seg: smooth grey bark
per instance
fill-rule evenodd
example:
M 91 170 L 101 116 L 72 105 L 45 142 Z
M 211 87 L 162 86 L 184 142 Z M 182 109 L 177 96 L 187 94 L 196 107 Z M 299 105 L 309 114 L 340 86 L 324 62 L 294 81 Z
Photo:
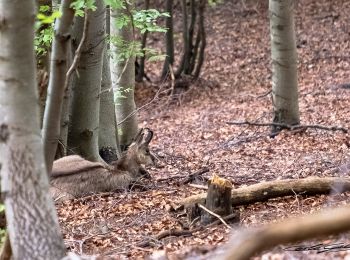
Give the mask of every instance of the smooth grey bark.
M 0 44 L 0 160 L 1 190 L 6 209 L 6 217 L 8 224 L 8 228 L 14 259 L 61 259 L 65 254 L 65 247 L 61 238 L 56 214 L 53 202 L 49 194 L 48 179 L 46 172 L 40 128 L 37 86 L 36 81 L 36 67 L 33 41 L 34 43 L 35 0 L 2 0 L 0 4 L 0 35 L 1 39 Z
M 134 99 L 135 75 L 135 57 L 132 55 L 125 60 L 121 60 L 119 54 L 119 46 L 112 42 L 111 47 L 112 58 L 111 61 L 111 67 L 112 85 L 117 94 L 115 94 L 116 110 L 116 116 L 118 124 L 118 131 L 120 144 L 122 148 L 128 147 L 132 141 L 138 130 L 136 107 Z M 133 27 L 131 23 L 125 26 L 121 29 L 118 29 L 116 23 L 119 17 L 124 14 L 130 15 L 130 10 L 132 7 L 133 3 L 131 0 L 128 4 L 126 2 L 127 10 L 119 10 L 111 9 L 111 37 L 122 39 L 124 45 L 128 45 L 133 44 L 134 36 Z
M 43 135 L 44 151 L 47 169 L 49 174 L 51 171 L 57 148 L 60 132 L 60 125 L 63 100 L 65 92 L 65 87 L 66 75 L 69 63 L 69 48 L 71 36 L 71 27 L 74 17 L 74 10 L 69 7 L 74 0 L 62 0 L 61 10 L 62 16 L 56 20 L 55 29 L 55 34 L 52 46 L 51 71 L 49 79 L 48 91 L 44 116 L 42 133 Z
M 56 152 L 55 159 L 58 159 L 67 155 L 68 139 L 68 131 L 70 114 L 70 110 L 72 99 L 72 76 L 70 76 L 68 80 L 68 84 L 65 89 L 62 103 L 62 107 L 60 123 L 60 134 L 59 138 Z M 70 41 L 70 43 L 68 47 L 68 64 L 72 65 L 73 61 L 72 45 Z
M 166 56 L 163 67 L 162 74 L 162 78 L 164 79 L 167 75 L 169 72 L 169 65 L 172 66 L 174 62 L 174 49 L 173 20 L 173 0 L 166 0 L 166 6 L 165 10 L 170 16 L 166 18 L 166 25 L 167 31 L 165 35 L 166 45 Z
M 296 44 L 293 13 L 294 9 L 294 0 L 287 0 L 283 1 L 279 0 L 269 0 L 270 27 L 271 45 L 272 69 L 272 91 L 274 115 L 273 122 L 289 124 L 299 124 L 300 120 L 299 114 L 298 95 L 297 70 L 297 59 Z M 273 129 L 274 132 L 279 129 Z
M 121 155 L 119 148 L 117 144 L 117 130 L 115 110 L 114 99 L 111 78 L 109 58 L 107 54 L 107 50 L 105 50 L 103 57 L 103 65 L 101 86 L 100 105 L 99 145 L 99 150 L 102 157 L 106 160 L 102 155 L 102 151 L 109 151 L 114 152 L 114 156 L 116 153 L 119 159 Z M 113 154 L 110 155 L 113 156 Z
M 102 67 L 102 56 L 104 48 L 105 28 L 105 7 L 102 0 L 96 0 L 96 6 L 97 8 L 95 12 L 89 11 L 89 25 L 87 31 L 87 36 L 86 41 L 82 50 L 80 60 L 77 69 L 78 74 L 74 74 L 73 81 L 71 113 L 68 137 L 68 146 L 70 150 L 82 156 L 86 159 L 92 161 L 101 161 L 98 150 L 99 111 L 100 107 L 100 98 Z M 73 48 L 76 49 L 81 40 L 83 31 L 84 18 L 77 16 L 73 28 Z

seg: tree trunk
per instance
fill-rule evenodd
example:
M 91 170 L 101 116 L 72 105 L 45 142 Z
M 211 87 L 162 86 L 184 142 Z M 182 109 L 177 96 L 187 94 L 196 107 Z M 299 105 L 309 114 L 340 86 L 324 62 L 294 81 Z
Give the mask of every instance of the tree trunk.
M 105 161 L 109 163 L 117 159 L 116 153 L 118 155 L 119 147 L 117 145 L 117 137 L 115 109 L 110 69 L 109 58 L 107 54 L 107 49 L 105 49 L 103 57 L 103 66 L 101 87 L 100 106 L 99 148 L 99 152 L 101 156 Z M 120 152 L 118 156 L 120 159 Z
M 36 78 L 36 68 L 33 43 L 34 39 L 35 1 L 24 0 L 20 1 L 6 0 L 0 2 L 0 19 L 4 26 L 0 26 L 0 55 L 1 59 L 0 68 L 0 155 L 1 190 L 5 203 L 8 228 L 14 259 L 61 259 L 65 254 L 65 247 L 61 238 L 56 214 L 53 202 L 49 195 L 48 180 L 46 172 L 40 128 L 38 100 Z
M 146 59 L 145 50 L 147 39 L 148 33 L 147 29 L 142 36 L 141 43 L 141 50 L 143 54 L 144 55 L 140 57 L 139 68 L 137 71 L 136 75 L 136 81 L 138 82 L 142 82 L 144 77 L 145 77 L 145 71 L 144 73 L 145 67 L 145 61 Z M 145 0 L 145 10 L 149 10 L 150 0 Z
M 57 148 L 60 132 L 60 121 L 61 117 L 63 100 L 65 91 L 65 83 L 69 62 L 69 47 L 71 36 L 71 27 L 74 17 L 74 10 L 70 8 L 72 0 L 62 0 L 61 10 L 62 16 L 56 20 L 56 25 L 55 36 L 53 40 L 52 50 L 51 69 L 44 117 L 42 133 L 43 135 L 44 151 L 47 169 L 49 174 L 51 171 Z
M 272 90 L 274 114 L 273 122 L 291 124 L 289 125 L 299 124 L 300 120 L 299 115 L 298 94 L 297 71 L 297 61 L 296 44 L 293 13 L 294 5 L 294 0 L 288 0 L 284 1 L 276 0 L 269 0 L 270 25 L 271 45 L 272 69 Z M 280 129 L 274 127 L 273 132 L 279 131 Z
M 5 240 L 2 246 L 0 256 L 0 260 L 10 260 L 12 256 L 12 250 L 9 235 L 7 231 L 5 238 Z
M 99 113 L 100 107 L 100 98 L 102 67 L 102 56 L 104 48 L 105 28 L 105 7 L 102 0 L 97 0 L 96 3 L 97 10 L 93 12 L 89 11 L 89 25 L 87 31 L 87 37 L 81 55 L 79 64 L 77 68 L 78 75 L 74 75 L 73 82 L 73 93 L 71 109 L 71 114 L 68 138 L 68 145 L 71 150 L 88 160 L 93 161 L 98 161 L 102 160 L 99 155 L 98 146 Z M 83 30 L 84 18 L 77 16 L 73 29 L 73 46 L 75 51 L 82 38 Z
M 187 0 L 183 0 L 181 1 L 182 5 L 183 27 L 183 33 L 182 31 L 183 37 L 183 48 L 184 48 L 179 67 L 175 74 L 176 78 L 180 77 L 182 73 L 182 72 L 187 71 L 187 68 L 189 68 L 189 55 L 190 51 L 189 40 L 188 19 L 187 8 L 186 1 Z
M 166 43 L 166 56 L 163 67 L 162 75 L 162 79 L 166 78 L 169 72 L 169 65 L 173 67 L 174 59 L 174 45 L 173 24 L 173 0 L 166 0 L 166 6 L 165 10 L 170 16 L 166 18 L 166 25 L 167 31 L 165 35 Z
M 204 21 L 204 16 L 206 4 L 206 0 L 200 0 L 199 3 L 199 18 L 198 33 L 197 38 L 199 42 L 197 43 L 196 41 L 196 46 L 194 47 L 193 62 L 195 65 L 195 60 L 197 56 L 198 45 L 199 46 L 199 50 L 198 59 L 196 67 L 194 74 L 194 78 L 198 78 L 200 74 L 202 66 L 204 62 L 205 49 L 206 45 L 206 35 Z
M 129 3 L 125 3 L 127 7 L 126 10 L 118 9 L 119 10 L 111 9 L 111 38 L 120 38 L 123 42 L 123 46 L 118 46 L 115 42 L 111 44 L 112 59 L 111 60 L 111 67 L 112 85 L 116 92 L 116 117 L 119 125 L 118 128 L 119 140 L 123 151 L 132 141 L 138 130 L 136 107 L 134 99 L 135 75 L 135 57 L 133 53 L 128 57 L 121 59 L 119 52 L 121 48 L 133 45 L 134 37 L 133 27 L 131 23 L 127 24 L 121 29 L 117 29 L 117 21 L 122 14 L 130 16 L 130 10 L 134 2 L 130 1 Z

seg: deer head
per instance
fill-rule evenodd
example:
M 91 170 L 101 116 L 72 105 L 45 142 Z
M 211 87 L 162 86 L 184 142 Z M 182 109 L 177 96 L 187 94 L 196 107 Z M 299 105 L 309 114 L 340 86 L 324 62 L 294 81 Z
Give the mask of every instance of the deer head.
M 153 131 L 148 128 L 145 128 L 140 130 L 136 136 L 134 137 L 133 141 L 129 147 L 126 152 L 124 152 L 121 158 L 113 164 L 116 170 L 125 170 L 131 173 L 134 178 L 137 178 L 142 176 L 146 177 L 150 177 L 146 170 L 143 169 L 141 165 L 153 165 L 155 162 L 155 158 L 150 151 L 149 144 L 153 137 Z

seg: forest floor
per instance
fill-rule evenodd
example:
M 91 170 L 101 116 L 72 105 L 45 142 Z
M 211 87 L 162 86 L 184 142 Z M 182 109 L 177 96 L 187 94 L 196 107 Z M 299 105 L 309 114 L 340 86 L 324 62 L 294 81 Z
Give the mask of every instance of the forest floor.
M 158 250 L 165 250 L 169 253 L 189 248 L 188 252 L 200 246 L 211 248 L 226 242 L 239 228 L 229 229 L 223 225 L 214 226 L 194 233 L 190 236 L 170 236 L 160 240 L 153 240 L 149 246 L 143 248 L 140 243 L 147 241 L 162 231 L 181 227 L 181 219 L 169 209 L 178 201 L 190 195 L 206 192 L 189 184 L 181 184 L 182 177 L 206 167 L 210 170 L 197 182 L 205 186 L 205 179 L 215 174 L 229 179 L 236 188 L 265 181 L 290 178 L 297 179 L 312 176 L 348 176 L 350 172 L 350 136 L 341 132 L 310 129 L 302 132 L 284 131 L 274 138 L 269 137 L 270 127 L 238 126 L 227 125 L 228 121 L 272 122 L 272 107 L 269 92 L 271 88 L 271 68 L 269 40 L 269 26 L 267 6 L 259 4 L 255 1 L 235 1 L 231 0 L 207 9 L 206 19 L 207 33 L 206 59 L 200 80 L 174 99 L 165 96 L 153 101 L 154 95 L 162 88 L 167 88 L 167 83 L 144 83 L 137 87 L 137 101 L 139 106 L 149 104 L 139 112 L 140 125 L 154 130 L 155 135 L 151 145 L 152 151 L 159 156 L 158 166 L 149 169 L 153 178 L 144 191 L 102 194 L 67 202 L 57 205 L 60 223 L 65 242 L 69 249 L 80 254 L 99 255 L 112 259 L 145 257 Z M 297 0 L 295 17 L 297 36 L 301 124 L 350 127 L 350 84 L 350 63 L 350 1 Z M 305 215 L 325 208 L 350 203 L 350 192 L 339 195 L 323 195 L 308 197 L 298 195 L 236 208 L 241 213 L 240 228 L 253 227 L 298 215 Z M 350 251 L 335 252 L 318 254 L 314 251 L 306 252 L 289 252 L 283 250 L 283 245 L 263 254 L 264 259 L 350 259 Z M 350 242 L 349 234 L 309 242 L 305 244 Z M 156 82 L 161 66 L 147 65 L 147 73 Z M 161 39 L 150 38 L 151 45 L 161 48 Z M 175 37 L 182 38 L 180 32 Z

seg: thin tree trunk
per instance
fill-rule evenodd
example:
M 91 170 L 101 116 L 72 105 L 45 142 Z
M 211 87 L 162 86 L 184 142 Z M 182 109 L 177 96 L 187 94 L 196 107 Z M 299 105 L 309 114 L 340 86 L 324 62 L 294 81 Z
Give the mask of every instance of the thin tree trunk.
M 111 60 L 111 72 L 113 89 L 117 92 L 116 99 L 116 116 L 118 124 L 118 131 L 120 143 L 123 151 L 132 141 L 138 130 L 136 107 L 134 99 L 135 75 L 135 57 L 132 55 L 126 59 L 121 60 L 119 54 L 119 46 L 115 44 L 111 44 L 112 59 Z M 133 44 L 134 36 L 133 27 L 131 23 L 125 26 L 121 29 L 118 29 L 116 23 L 121 15 L 130 15 L 130 10 L 133 4 L 132 2 L 126 3 L 127 9 L 126 11 L 119 9 L 120 10 L 111 9 L 111 38 L 116 37 L 123 40 L 123 46 Z
M 193 39 L 194 37 L 194 32 L 197 14 L 196 11 L 197 4 L 196 6 L 196 0 L 190 0 L 191 19 L 188 31 L 188 39 L 189 43 L 188 44 L 189 48 L 188 59 L 188 65 L 186 69 L 185 67 L 185 74 L 189 75 L 191 74 L 193 69 L 191 68 L 192 66 L 192 65 L 191 61 L 196 58 L 192 56 L 195 54 L 193 53 L 194 49 Z
M 103 66 L 102 75 L 100 103 L 100 111 L 99 144 L 99 152 L 101 156 L 106 162 L 110 162 L 117 159 L 116 154 L 118 154 L 119 148 L 117 145 L 117 139 L 116 120 L 114 100 L 112 86 L 110 69 L 109 58 L 107 54 L 107 50 L 105 50 L 103 57 Z M 118 156 L 120 159 L 120 152 Z
M 198 78 L 200 74 L 202 66 L 204 62 L 205 49 L 206 45 L 206 35 L 204 21 L 204 15 L 206 3 L 206 0 L 200 0 L 199 7 L 199 25 L 198 36 L 200 40 L 200 46 L 199 50 L 198 59 L 195 71 L 194 72 L 194 78 Z M 194 59 L 196 58 L 197 54 L 194 54 Z
M 69 53 L 69 47 L 71 36 L 71 27 L 74 17 L 74 10 L 70 8 L 72 0 L 62 0 L 61 10 L 62 16 L 56 20 L 56 25 L 55 36 L 53 40 L 52 50 L 51 69 L 47 96 L 43 124 L 43 138 L 45 159 L 48 173 L 50 173 L 55 156 L 60 133 L 60 122 L 62 110 L 62 106 L 65 90 L 65 86 L 66 74 L 68 69 L 69 61 L 68 57 Z
M 195 0 L 191 0 L 194 2 L 191 5 L 191 22 L 189 30 L 189 34 L 191 39 L 191 55 L 189 63 L 189 73 L 190 75 L 193 71 L 195 67 L 198 53 L 199 46 L 201 41 L 200 26 L 198 26 L 197 33 L 195 41 L 195 44 L 193 44 L 194 33 L 195 29 L 195 23 L 197 15 L 197 13 L 195 9 L 194 8 L 195 4 Z
M 294 0 L 288 0 L 284 1 L 276 0 L 269 0 L 270 25 L 271 45 L 272 67 L 272 91 L 274 114 L 273 122 L 289 124 L 299 124 L 300 120 L 299 115 L 298 94 L 297 71 L 297 61 L 296 44 L 293 13 L 294 9 Z M 275 128 L 274 128 L 273 132 L 280 130 Z
M 7 231 L 5 238 L 5 240 L 2 246 L 0 256 L 0 260 L 10 260 L 12 256 L 12 250 L 9 235 L 9 234 Z
M 170 16 L 166 18 L 166 25 L 167 31 L 165 35 L 166 43 L 166 56 L 163 67 L 162 74 L 162 79 L 163 79 L 168 75 L 169 71 L 169 65 L 173 67 L 174 59 L 174 49 L 173 20 L 173 0 L 166 0 L 166 6 L 165 10 Z
M 189 64 L 189 60 L 188 59 L 190 50 L 189 48 L 189 44 L 188 25 L 188 18 L 187 11 L 186 0 L 182 0 L 182 5 L 183 25 L 183 46 L 184 50 L 180 63 L 179 67 L 175 74 L 176 78 L 177 78 L 187 69 Z
M 74 77 L 70 76 L 67 83 L 68 83 L 64 91 L 64 93 L 62 105 L 62 109 L 60 123 L 60 135 L 56 152 L 55 159 L 55 160 L 60 158 L 66 156 L 68 152 L 67 151 L 68 143 L 67 145 L 68 139 L 68 133 L 70 113 L 71 109 L 70 110 L 72 99 L 72 86 L 73 78 Z M 69 63 L 72 67 L 73 59 L 72 46 L 71 41 L 68 47 L 68 65 Z
M 147 39 L 148 33 L 147 29 L 142 36 L 141 43 L 141 50 L 143 54 L 144 55 L 140 57 L 139 68 L 137 72 L 136 82 L 142 82 L 145 75 L 145 71 L 144 73 L 145 67 L 145 62 L 146 58 L 144 48 L 145 50 Z M 149 10 L 150 0 L 145 0 L 145 10 Z
M 79 75 L 75 75 L 73 82 L 73 92 L 70 123 L 69 127 L 68 142 L 69 149 L 82 156 L 86 159 L 92 161 L 101 161 L 98 149 L 98 139 L 100 100 L 101 81 L 102 73 L 102 56 L 104 48 L 105 28 L 105 7 L 102 0 L 97 0 L 96 3 L 97 10 L 89 13 L 89 24 L 87 32 L 87 38 L 82 51 L 79 64 L 77 70 Z M 74 38 L 73 43 L 75 50 L 80 41 L 82 36 L 84 19 L 77 16 L 73 29 Z
M 48 180 L 44 158 L 42 141 L 40 133 L 40 125 L 36 76 L 36 68 L 34 52 L 34 33 L 35 1 L 25 0 L 20 1 L 4 0 L 0 2 L 0 19 L 5 26 L 0 26 L 0 55 L 1 59 L 0 68 L 0 155 L 1 190 L 4 200 L 9 233 L 14 259 L 61 259 L 65 254 L 65 247 L 61 238 L 53 201 L 48 194 Z

